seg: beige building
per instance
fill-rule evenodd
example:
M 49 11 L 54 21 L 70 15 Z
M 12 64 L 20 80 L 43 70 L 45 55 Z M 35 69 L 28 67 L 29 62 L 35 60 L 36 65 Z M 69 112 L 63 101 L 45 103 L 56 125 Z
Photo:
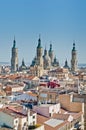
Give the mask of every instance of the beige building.
M 30 69 L 30 73 L 36 76 L 38 76 L 38 77 L 43 75 L 43 57 L 42 52 L 43 54 L 43 49 L 41 45 L 41 40 L 39 36 L 38 43 L 36 50 L 36 56 L 32 62 Z
M 77 113 L 68 113 L 67 110 L 65 114 L 59 113 L 54 113 L 53 116 L 48 118 L 48 117 L 40 115 L 39 113 L 37 116 L 37 122 L 44 125 L 45 130 L 77 130 L 76 126 L 77 128 L 77 125 L 76 125 L 78 121 L 81 121 L 81 117 L 82 113 L 81 112 Z
M 73 95 L 73 102 L 77 103 L 81 103 L 82 105 L 83 118 L 81 119 L 83 119 L 82 126 L 83 124 L 83 129 L 85 130 L 86 128 L 86 95 Z
M 37 65 L 33 66 L 30 67 L 30 72 L 29 70 L 28 74 L 34 76 L 38 76 L 38 77 L 42 76 L 44 72 L 43 68 Z
M 57 92 L 53 91 L 52 91 L 49 89 L 44 89 L 46 90 L 41 90 L 39 93 L 39 97 L 38 97 L 40 102 L 45 104 L 48 103 L 53 104 L 58 102 L 57 99 L 58 99 L 57 96 L 58 96 Z
M 12 50 L 11 63 L 11 71 L 13 72 L 18 71 L 18 48 L 16 48 L 16 43 L 15 38 L 14 38 Z
M 77 120 L 77 122 L 75 119 L 74 125 L 76 122 L 79 126 L 80 123 L 82 130 L 85 130 L 86 126 L 85 127 L 86 123 L 85 112 L 86 107 L 85 109 L 86 106 L 84 102 L 85 100 L 84 101 L 84 96 L 76 95 L 78 94 L 72 95 L 74 94 L 61 94 L 63 95 L 59 95 L 59 102 L 61 103 L 61 107 L 70 112 L 75 113 L 80 113 L 81 111 L 81 114 Z
M 61 103 L 61 107 L 69 111 L 74 112 L 78 112 L 82 111 L 82 103 L 78 102 L 73 102 L 73 95 L 71 94 L 63 94 L 59 95 L 58 99 L 59 97 L 59 102 Z
M 18 92 L 18 91 L 23 91 L 24 88 L 25 86 L 25 84 L 24 83 L 20 83 L 20 84 L 12 84 L 12 85 L 7 85 L 7 86 L 5 86 L 5 90 L 8 93 L 8 92 L 11 93 L 11 92 Z M 10 91 L 12 91 L 10 92 Z M 9 90 L 9 91 L 8 91 Z
M 71 62 L 71 71 L 73 72 L 77 71 L 77 52 L 75 48 L 75 43 L 73 43 L 73 48 L 71 54 L 72 55 Z
M 55 77 L 60 80 L 67 79 L 69 76 L 69 70 L 65 68 L 58 68 L 53 70 L 52 70 L 48 72 L 48 75 L 54 77 Z

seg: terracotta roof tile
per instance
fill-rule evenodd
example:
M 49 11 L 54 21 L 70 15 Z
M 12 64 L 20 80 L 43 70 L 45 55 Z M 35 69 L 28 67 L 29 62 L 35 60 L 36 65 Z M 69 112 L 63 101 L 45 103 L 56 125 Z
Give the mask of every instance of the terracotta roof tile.
M 49 120 L 49 118 L 41 115 L 37 114 L 37 123 L 40 124 L 44 124 L 45 121 Z
M 5 113 L 15 118 L 19 117 L 20 118 L 27 117 L 23 114 L 18 112 L 8 108 L 4 108 L 1 110 L 4 114 Z
M 28 95 L 32 96 L 37 97 L 37 94 L 31 92 L 27 92 Z
M 60 124 L 55 127 L 50 126 L 45 123 L 45 122 L 49 120 L 50 118 L 45 117 L 41 115 L 38 115 L 37 113 L 37 123 L 45 126 L 45 130 L 57 130 L 61 127 L 68 124 L 69 122 L 68 121 L 64 121 L 64 122 Z
M 79 118 L 83 113 L 84 112 L 81 112 L 77 113 L 71 113 L 71 114 L 75 120 L 76 119 Z
M 71 114 L 55 114 L 57 113 L 53 114 L 53 118 L 55 118 L 61 120 L 68 120 L 68 119 L 70 115 Z
M 60 108 L 61 114 L 67 113 L 67 111 L 61 108 L 61 110 Z

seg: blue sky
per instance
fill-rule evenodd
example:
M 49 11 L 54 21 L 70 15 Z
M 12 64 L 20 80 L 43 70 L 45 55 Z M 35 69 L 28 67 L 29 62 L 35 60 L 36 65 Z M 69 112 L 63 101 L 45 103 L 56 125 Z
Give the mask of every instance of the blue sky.
M 16 42 L 18 49 L 19 62 L 21 63 L 22 58 L 24 58 L 27 63 L 32 61 L 32 60 L 36 54 L 36 48 L 38 40 L 39 34 L 41 34 L 41 40 L 43 48 L 45 47 L 45 44 L 48 50 L 49 48 L 50 41 L 51 41 L 53 45 L 53 49 L 57 58 L 62 65 L 62 63 L 64 64 L 66 58 L 67 58 L 70 65 L 71 56 L 71 52 L 73 41 L 74 40 L 75 40 L 77 52 L 78 52 L 78 62 L 81 63 L 86 63 L 86 55 L 85 57 L 86 51 L 86 0 L 0 0 L 0 62 L 5 61 L 10 62 L 11 56 L 11 50 L 13 43 L 14 36 L 15 34 Z

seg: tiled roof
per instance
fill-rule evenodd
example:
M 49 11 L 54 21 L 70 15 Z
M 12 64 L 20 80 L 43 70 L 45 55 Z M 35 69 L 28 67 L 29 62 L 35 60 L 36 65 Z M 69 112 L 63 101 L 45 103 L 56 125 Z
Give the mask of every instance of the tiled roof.
M 8 78 L 9 79 L 14 80 L 22 77 L 16 74 L 13 75 L 9 75 Z
M 83 113 L 84 112 L 81 112 L 77 113 L 71 113 L 71 114 L 75 120 L 76 119 L 79 118 Z
M 55 114 L 57 113 L 53 114 L 53 118 L 63 120 L 68 120 L 68 119 L 70 115 L 71 114 Z
M 16 117 L 20 118 L 27 117 L 23 114 L 18 112 L 8 108 L 4 108 L 1 110 L 4 114 L 5 113 L 15 118 L 18 118 Z
M 67 111 L 61 108 L 60 110 L 61 114 L 63 114 L 67 113 Z
M 32 76 L 27 76 L 23 78 L 27 79 L 32 80 L 37 76 L 30 75 Z
M 42 124 L 46 121 L 50 119 L 49 118 L 41 115 L 37 114 L 37 122 L 38 124 Z
M 37 94 L 30 92 L 27 93 L 27 94 L 34 97 L 37 97 Z
M 59 125 L 55 126 L 57 127 L 52 127 L 48 125 L 44 124 L 45 126 L 45 130 L 57 130 L 62 127 L 68 124 L 68 121 L 65 121 Z
M 40 124 L 44 125 L 45 126 L 45 130 L 57 130 L 61 127 L 68 124 L 69 122 L 68 121 L 64 121 L 64 122 L 60 124 L 55 127 L 53 127 L 49 125 L 48 126 L 45 122 L 49 120 L 50 118 L 45 117 L 41 115 L 38 115 L 37 113 L 37 123 Z

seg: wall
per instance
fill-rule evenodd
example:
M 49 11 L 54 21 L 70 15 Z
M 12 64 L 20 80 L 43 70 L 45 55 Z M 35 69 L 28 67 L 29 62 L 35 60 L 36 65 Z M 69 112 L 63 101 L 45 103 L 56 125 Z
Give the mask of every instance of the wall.
M 3 124 L 1 125 L 6 124 L 8 126 L 12 127 L 13 129 L 14 125 L 14 117 L 11 116 L 5 113 L 4 114 L 1 110 L 0 115 L 0 124 Z
M 33 123 L 34 121 L 36 125 L 37 123 L 37 114 L 35 113 L 31 115 L 30 116 L 30 112 L 28 112 L 28 125 L 33 125 Z M 33 118 L 34 117 L 36 118 Z
M 51 105 L 46 104 L 38 106 L 33 106 L 33 110 L 38 113 L 47 117 L 49 117 L 51 114 L 51 117 L 53 113 L 58 113 L 60 110 L 60 104 L 58 103 L 59 104 Z
M 33 106 L 33 110 L 38 113 L 45 116 L 49 117 L 49 107 L 45 106 L 43 107 L 37 106 Z
M 61 108 L 62 107 L 67 110 L 70 111 L 74 112 L 78 112 L 82 111 L 82 103 L 76 102 L 71 102 L 71 95 L 65 94 L 61 94 L 63 95 L 59 95 L 59 100 L 61 104 Z

